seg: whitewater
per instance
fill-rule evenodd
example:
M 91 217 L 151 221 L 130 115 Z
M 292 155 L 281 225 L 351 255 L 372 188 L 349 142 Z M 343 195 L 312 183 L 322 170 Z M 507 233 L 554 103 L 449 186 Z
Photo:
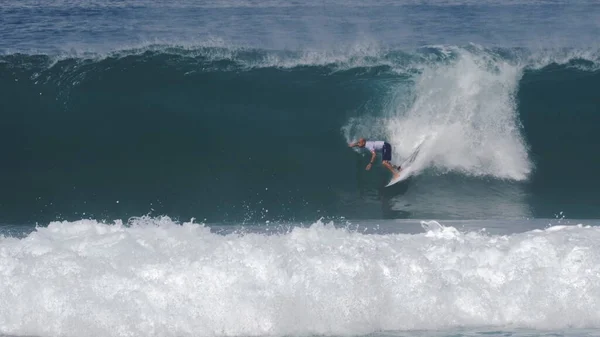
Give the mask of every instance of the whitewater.
M 519 64 L 519 60 L 503 60 L 493 53 L 477 46 L 471 48 L 440 48 L 439 52 L 445 55 L 440 63 L 433 65 L 420 65 L 421 71 L 409 93 L 404 87 L 397 88 L 385 104 L 386 108 L 379 120 L 367 115 L 366 120 L 355 119 L 343 127 L 347 139 L 352 139 L 354 134 L 370 134 L 374 130 L 382 129 L 378 135 L 390 141 L 398 157 L 407 159 L 419 144 L 423 144 L 415 163 L 410 166 L 418 174 L 421 170 L 432 167 L 441 172 L 457 171 L 472 176 L 488 176 L 518 180 L 525 180 L 533 167 L 529 159 L 525 142 L 521 134 L 516 107 L 515 96 L 525 65 Z
M 433 221 L 421 221 L 421 229 L 412 234 L 400 233 L 377 233 L 365 226 L 317 222 L 307 226 L 242 229 L 223 232 L 194 221 L 177 223 L 166 217 L 156 218 L 142 217 L 127 222 L 103 223 L 92 220 L 53 222 L 22 237 L 1 237 L 0 249 L 0 330 L 8 335 L 63 336 L 83 335 L 106 336 L 274 336 L 299 335 L 357 335 L 388 332 L 392 335 L 403 335 L 402 331 L 489 331 L 521 329 L 553 330 L 598 328 L 600 305 L 600 255 L 596 246 L 600 240 L 600 229 L 587 225 L 556 225 L 510 234 L 490 234 L 485 229 L 462 230 Z

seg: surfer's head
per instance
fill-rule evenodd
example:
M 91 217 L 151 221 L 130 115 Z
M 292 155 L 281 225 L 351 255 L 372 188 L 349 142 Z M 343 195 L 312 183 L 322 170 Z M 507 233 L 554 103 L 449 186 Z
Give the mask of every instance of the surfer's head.
M 358 142 L 357 143 L 358 146 L 362 148 L 363 147 L 366 145 L 366 141 L 365 138 L 359 138 Z

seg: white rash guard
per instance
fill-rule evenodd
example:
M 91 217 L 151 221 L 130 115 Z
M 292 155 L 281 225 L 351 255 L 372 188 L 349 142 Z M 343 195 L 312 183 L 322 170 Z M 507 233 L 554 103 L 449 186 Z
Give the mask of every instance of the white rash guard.
M 381 152 L 384 146 L 384 141 L 366 141 L 365 148 L 369 150 L 370 151 L 379 152 L 377 151 Z

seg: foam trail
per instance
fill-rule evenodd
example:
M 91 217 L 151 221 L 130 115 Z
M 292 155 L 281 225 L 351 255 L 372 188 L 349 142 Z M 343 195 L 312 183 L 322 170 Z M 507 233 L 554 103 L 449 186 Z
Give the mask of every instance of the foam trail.
M 50 336 L 122 336 L 126 335 L 169 336 L 347 335 L 386 330 L 437 329 L 474 326 L 501 326 L 542 328 L 600 327 L 600 229 L 594 227 L 565 226 L 503 236 L 461 232 L 434 222 L 423 222 L 423 234 L 366 235 L 320 223 L 274 235 L 258 234 L 215 234 L 207 227 L 193 223 L 175 224 L 168 218 L 142 218 L 132 221 L 131 226 L 102 224 L 92 220 L 52 223 L 22 239 L 6 237 L 0 239 L 0 334 Z

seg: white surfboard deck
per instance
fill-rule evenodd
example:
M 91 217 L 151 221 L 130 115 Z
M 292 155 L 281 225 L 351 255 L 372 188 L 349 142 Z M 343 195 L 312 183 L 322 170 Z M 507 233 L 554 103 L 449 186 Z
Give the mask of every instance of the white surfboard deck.
M 402 168 L 399 175 L 394 180 L 394 178 L 384 187 L 388 187 L 393 185 L 406 179 L 411 175 L 412 171 L 411 167 L 409 166 Z

